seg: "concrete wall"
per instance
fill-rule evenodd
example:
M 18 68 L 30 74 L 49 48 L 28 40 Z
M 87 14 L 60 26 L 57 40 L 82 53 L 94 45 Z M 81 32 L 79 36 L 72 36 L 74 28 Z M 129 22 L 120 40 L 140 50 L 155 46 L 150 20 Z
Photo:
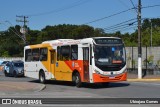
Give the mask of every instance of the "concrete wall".
M 145 61 L 146 59 L 151 62 L 147 63 L 148 66 L 152 65 L 156 65 L 160 67 L 160 47 L 151 47 L 153 48 L 149 47 L 142 47 L 142 66 L 145 67 L 146 65 Z M 128 68 L 132 68 L 132 63 L 135 67 L 136 69 L 138 66 L 138 47 L 126 47 L 126 52 L 127 62 L 127 66 Z M 133 60 L 133 64 L 132 62 Z

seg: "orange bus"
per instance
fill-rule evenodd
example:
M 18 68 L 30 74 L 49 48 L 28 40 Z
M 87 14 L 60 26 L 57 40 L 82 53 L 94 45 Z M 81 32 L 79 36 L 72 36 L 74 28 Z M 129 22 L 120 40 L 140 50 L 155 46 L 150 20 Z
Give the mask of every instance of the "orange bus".
M 123 42 L 120 38 L 114 37 L 95 37 L 91 38 L 88 38 L 76 40 L 72 39 L 61 39 L 55 40 L 45 41 L 40 44 L 33 45 L 29 45 L 24 47 L 24 72 L 25 76 L 37 79 L 42 83 L 45 83 L 46 80 L 69 81 L 73 81 L 77 87 L 81 86 L 83 82 L 90 83 L 100 83 L 107 84 L 110 82 L 126 81 L 127 77 L 126 62 L 126 55 L 125 48 Z

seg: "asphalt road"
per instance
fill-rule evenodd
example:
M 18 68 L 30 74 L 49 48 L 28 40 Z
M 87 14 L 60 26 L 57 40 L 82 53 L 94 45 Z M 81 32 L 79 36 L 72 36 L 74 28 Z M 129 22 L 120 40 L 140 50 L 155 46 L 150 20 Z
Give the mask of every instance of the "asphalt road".
M 109 86 L 96 85 L 92 84 L 82 84 L 84 85 L 80 88 L 76 88 L 72 83 L 68 82 L 67 82 L 48 81 L 47 80 L 46 87 L 46 88 L 40 92 L 34 92 L 27 93 L 27 96 L 30 97 L 38 97 L 39 99 L 39 95 L 41 97 L 47 98 L 68 97 L 76 98 L 83 97 L 81 98 L 85 97 L 90 98 L 95 97 L 116 98 L 160 98 L 160 82 L 126 82 L 110 83 Z M 0 81 L 5 81 L 24 82 L 29 82 L 38 83 L 38 80 L 25 77 L 20 77 L 16 78 L 12 77 L 5 77 L 4 75 L 0 75 Z M 16 94 L 21 96 L 22 95 L 26 93 L 24 92 L 24 93 Z M 14 93 L 13 96 L 14 98 Z M 11 96 L 13 95 L 8 95 Z
M 3 98 L 160 98 L 160 82 L 127 82 L 111 83 L 107 86 L 88 84 L 82 84 L 84 85 L 80 88 L 76 88 L 72 83 L 68 82 L 64 82 L 48 81 L 45 89 L 39 92 L 33 92 L 7 93 L 0 93 L 0 97 Z M 38 83 L 38 81 L 37 80 L 25 77 L 13 78 L 15 77 L 6 77 L 2 74 L 0 74 L 0 81 L 5 81 L 24 82 Z M 88 107 L 92 106 L 90 105 L 88 105 Z M 149 107 L 151 106 L 146 105 Z M 113 106 L 111 105 L 110 105 L 111 107 Z M 158 107 L 160 105 L 156 106 Z

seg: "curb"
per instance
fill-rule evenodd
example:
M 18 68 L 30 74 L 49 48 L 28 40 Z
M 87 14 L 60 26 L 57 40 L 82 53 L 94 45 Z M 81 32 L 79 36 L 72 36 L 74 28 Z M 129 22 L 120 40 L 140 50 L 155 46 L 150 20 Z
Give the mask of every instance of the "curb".
M 45 89 L 46 87 L 46 85 L 44 84 L 36 83 L 34 84 L 26 82 L 14 82 L 2 81 L 4 82 L 0 82 L 0 87 L 2 87 L 2 90 L 1 88 L 0 92 L 5 90 L 12 91 L 13 89 L 13 92 L 18 90 L 21 91 L 28 91 L 26 92 L 30 91 L 35 92 L 39 92 Z M 20 86 L 22 85 L 20 84 L 26 84 L 24 85 Z M 31 85 L 31 87 L 27 87 L 30 85 Z
M 132 82 L 149 82 L 160 81 L 160 79 L 127 79 L 127 81 Z

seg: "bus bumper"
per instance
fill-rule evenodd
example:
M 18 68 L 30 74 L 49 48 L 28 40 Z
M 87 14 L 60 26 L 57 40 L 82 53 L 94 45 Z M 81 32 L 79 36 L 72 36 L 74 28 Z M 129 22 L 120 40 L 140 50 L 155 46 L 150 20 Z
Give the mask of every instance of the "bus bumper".
M 93 82 L 96 83 L 110 82 L 115 82 L 122 81 L 126 81 L 127 79 L 127 72 L 124 73 L 113 77 L 105 76 L 98 74 L 94 73 L 93 76 Z

